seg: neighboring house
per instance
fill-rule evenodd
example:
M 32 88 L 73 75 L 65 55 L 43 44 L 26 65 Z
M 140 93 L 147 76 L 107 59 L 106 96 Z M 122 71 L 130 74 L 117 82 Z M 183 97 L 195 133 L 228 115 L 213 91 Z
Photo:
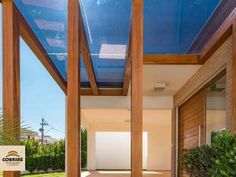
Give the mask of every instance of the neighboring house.
M 44 144 L 52 144 L 58 142 L 59 140 L 50 136 L 44 136 Z
M 32 139 L 39 140 L 40 138 L 40 137 L 38 133 L 38 132 L 30 130 L 27 130 L 22 133 L 21 134 L 21 139 Z
M 39 135 L 39 133 L 35 131 L 29 130 L 25 131 L 21 134 L 21 139 L 33 139 L 41 142 L 41 135 Z M 44 136 L 44 143 L 42 144 L 52 144 L 59 141 L 59 140 L 48 135 Z

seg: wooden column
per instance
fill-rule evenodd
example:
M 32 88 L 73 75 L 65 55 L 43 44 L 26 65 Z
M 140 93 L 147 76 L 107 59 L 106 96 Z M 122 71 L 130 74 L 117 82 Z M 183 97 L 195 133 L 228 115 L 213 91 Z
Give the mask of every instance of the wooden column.
M 172 143 L 171 152 L 171 177 L 175 177 L 176 173 L 176 130 L 177 132 L 176 127 L 176 108 L 175 106 L 172 110 L 172 115 L 171 128 L 172 126 L 171 131 L 171 139 Z
M 80 177 L 81 170 L 80 157 L 81 148 L 80 145 L 80 128 L 81 124 L 80 109 L 80 25 L 79 27 L 80 21 L 80 13 L 79 0 L 68 0 L 68 70 L 67 77 L 68 75 L 67 82 L 67 121 L 66 144 L 66 173 L 67 177 Z
M 131 177 L 142 177 L 142 139 L 143 123 L 142 125 L 143 117 L 143 0 L 132 0 L 132 22 L 131 45 L 131 55 L 132 59 L 131 63 L 132 63 L 131 75 L 132 80 L 131 87 Z
M 2 28 L 3 36 L 3 46 L 2 44 L 3 50 L 3 130 L 10 134 L 15 140 L 16 137 L 16 142 L 11 144 L 19 144 L 18 140 L 20 136 L 20 77 L 20 73 L 19 50 L 19 26 L 15 8 L 13 0 L 2 0 L 2 22 L 3 30 Z M 20 177 L 20 172 L 3 172 L 3 177 Z
M 233 40 L 233 45 L 232 43 L 233 49 L 232 47 L 233 53 L 232 70 L 232 122 L 231 126 L 232 131 L 236 134 L 236 21 L 233 23 L 233 27 L 232 31 L 233 30 L 232 34 Z

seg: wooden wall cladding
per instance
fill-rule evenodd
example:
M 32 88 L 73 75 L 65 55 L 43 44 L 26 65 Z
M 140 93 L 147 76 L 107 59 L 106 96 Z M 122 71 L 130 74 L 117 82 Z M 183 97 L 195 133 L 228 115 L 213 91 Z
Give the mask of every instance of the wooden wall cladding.
M 198 36 L 190 48 L 188 52 L 191 53 L 198 53 L 200 52 L 202 48 L 209 40 L 212 36 L 217 30 L 221 25 L 234 9 L 236 6 L 236 0 L 222 0 L 221 2 L 213 14 L 208 21 L 208 22 L 199 34 Z
M 205 142 L 205 123 L 204 125 L 205 119 L 205 103 L 206 93 L 204 88 L 203 90 L 201 90 L 192 97 L 179 108 L 179 157 L 183 151 L 183 149 L 196 147 L 199 145 L 199 141 L 200 139 L 200 144 L 204 144 Z M 186 176 L 183 171 L 179 170 L 179 177 Z M 200 128 L 202 130 L 199 130 L 199 126 Z M 200 133 L 200 138 L 199 136 Z

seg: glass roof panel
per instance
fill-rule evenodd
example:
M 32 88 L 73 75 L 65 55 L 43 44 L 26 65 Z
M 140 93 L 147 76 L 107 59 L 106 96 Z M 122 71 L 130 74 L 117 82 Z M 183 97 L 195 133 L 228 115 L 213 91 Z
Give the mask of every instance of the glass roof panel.
M 98 83 L 98 87 L 122 87 L 125 73 L 125 58 L 127 54 L 127 48 L 131 23 L 131 4 L 132 0 L 80 0 L 80 5 L 86 32 L 96 79 Z M 186 54 L 189 48 L 221 0 L 144 0 L 144 54 Z M 14 0 L 18 8 L 27 21 L 34 32 L 65 80 L 67 79 L 67 25 L 67 0 Z M 82 60 L 81 62 L 81 82 L 83 87 L 89 87 L 89 80 Z
M 110 86 L 115 87 L 122 87 L 124 78 L 125 66 L 125 60 L 129 35 L 131 19 L 131 0 L 80 0 L 83 19 L 85 25 L 87 37 L 89 45 L 95 71 L 96 78 L 98 82 L 99 87 L 106 87 Z
M 14 2 L 22 14 L 41 43 L 48 54 L 51 58 L 53 62 L 57 67 L 60 72 L 66 81 L 66 68 L 65 64 L 67 53 L 67 0 L 15 0 Z
M 221 0 L 145 0 L 144 3 L 144 54 L 185 54 L 188 50 L 192 43 L 211 15 L 216 8 L 220 1 Z
M 34 32 L 53 62 L 66 81 L 67 77 L 67 20 L 67 0 L 15 0 L 15 3 L 20 11 L 27 21 L 33 31 Z M 83 62 L 81 59 L 81 85 L 84 87 L 89 87 L 89 83 L 88 76 Z

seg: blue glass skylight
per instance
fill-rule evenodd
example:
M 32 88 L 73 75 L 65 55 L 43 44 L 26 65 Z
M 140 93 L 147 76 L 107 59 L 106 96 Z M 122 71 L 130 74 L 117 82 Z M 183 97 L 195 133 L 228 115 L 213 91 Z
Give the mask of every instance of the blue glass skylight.
M 132 0 L 80 0 L 80 5 L 89 46 L 96 79 L 99 87 L 123 87 L 125 68 L 125 60 L 127 53 L 128 42 L 131 24 L 131 6 Z M 144 0 L 144 54 L 186 54 L 189 48 L 221 0 Z M 67 6 L 67 0 L 15 0 L 16 5 L 29 24 L 34 32 L 65 80 L 67 79 Z M 81 60 L 81 82 L 83 87 L 89 87 L 89 80 L 83 63 Z
M 125 60 L 130 30 L 131 16 L 131 0 L 80 0 L 81 8 L 83 19 L 86 29 L 87 37 L 89 44 L 97 81 L 100 87 L 122 87 L 124 78 L 125 66 Z
M 144 3 L 144 53 L 147 54 L 186 54 L 186 53 L 196 37 L 220 2 L 220 0 L 145 0 Z
M 67 59 L 67 0 L 15 0 L 16 5 L 26 20 L 37 37 L 59 71 L 66 81 L 66 68 L 65 64 Z

